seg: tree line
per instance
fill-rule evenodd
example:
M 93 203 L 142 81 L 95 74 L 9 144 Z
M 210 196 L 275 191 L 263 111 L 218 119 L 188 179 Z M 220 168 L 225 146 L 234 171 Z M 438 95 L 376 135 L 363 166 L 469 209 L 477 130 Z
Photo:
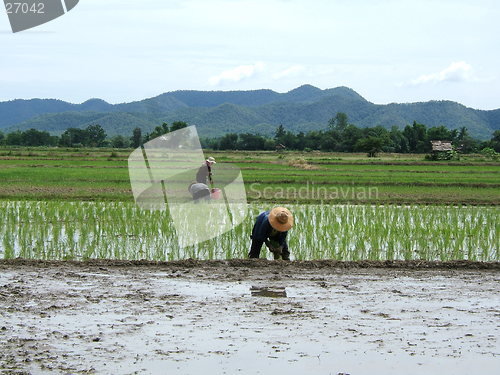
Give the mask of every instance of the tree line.
M 284 129 L 283 125 L 278 126 L 273 138 L 250 133 L 240 134 L 230 133 L 218 138 L 203 139 L 202 143 L 203 147 L 218 150 L 274 150 L 277 146 L 289 150 L 309 151 L 316 150 L 331 152 L 365 152 L 373 156 L 379 152 L 404 153 L 429 153 L 432 149 L 431 140 L 451 141 L 455 148 L 463 153 L 469 153 L 478 152 L 486 148 L 490 148 L 500 153 L 500 130 L 495 131 L 492 138 L 488 141 L 481 141 L 474 138 L 469 135 L 467 128 L 463 128 L 450 130 L 443 126 L 431 127 L 415 122 L 411 125 L 405 126 L 402 130 L 395 126 L 389 130 L 381 126 L 360 128 L 350 123 L 346 114 L 339 112 L 329 122 L 327 128 L 323 130 L 295 133 Z
M 284 129 L 283 125 L 279 125 L 272 137 L 249 133 L 229 133 L 221 137 L 201 139 L 202 147 L 217 150 L 269 150 L 282 149 L 304 151 L 319 150 L 329 152 L 366 152 L 372 156 L 379 152 L 408 153 L 429 153 L 431 149 L 431 140 L 451 141 L 455 147 L 463 153 L 479 152 L 484 149 L 489 149 L 500 153 L 500 130 L 495 131 L 491 139 L 487 141 L 481 141 L 471 137 L 465 127 L 451 130 L 443 126 L 431 127 L 415 122 L 400 129 L 396 125 L 389 130 L 381 126 L 360 128 L 350 123 L 346 114 L 340 112 L 330 120 L 326 129 L 322 130 L 296 133 Z M 55 136 L 46 131 L 31 129 L 24 131 L 16 131 L 6 134 L 0 133 L 0 145 L 27 146 L 93 147 L 136 148 L 148 141 L 166 133 L 188 127 L 187 122 L 177 121 L 169 125 L 165 123 L 157 127 L 150 133 L 143 135 L 141 128 L 135 128 L 129 138 L 121 135 L 109 137 L 100 125 L 91 125 L 84 129 L 70 128 L 59 136 Z
M 132 133 L 131 137 L 119 135 L 108 137 L 104 129 L 98 124 L 90 125 L 83 129 L 77 128 L 69 128 L 63 132 L 60 136 L 55 136 L 46 131 L 40 131 L 36 129 L 31 129 L 24 131 L 17 131 L 11 132 L 5 135 L 0 131 L 0 145 L 15 146 L 26 146 L 35 147 L 39 146 L 60 147 L 101 147 L 124 148 L 136 148 L 148 141 L 166 133 L 184 128 L 188 126 L 187 122 L 176 121 L 170 126 L 166 123 L 156 127 L 152 132 L 142 135 L 142 128 L 135 128 Z

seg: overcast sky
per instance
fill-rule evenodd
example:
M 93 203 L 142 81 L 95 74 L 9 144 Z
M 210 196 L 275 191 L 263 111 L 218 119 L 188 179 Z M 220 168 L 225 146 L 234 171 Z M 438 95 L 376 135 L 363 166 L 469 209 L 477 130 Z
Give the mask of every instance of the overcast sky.
M 344 86 L 352 88 L 370 101 L 379 104 L 447 99 L 457 101 L 471 107 L 485 109 L 500 108 L 500 2 L 492 0 L 409 1 L 404 0 L 92 0 L 80 0 L 79 4 L 67 14 L 51 22 L 28 31 L 12 34 L 4 8 L 0 10 L 0 100 L 19 98 L 56 98 L 78 103 L 93 97 L 101 98 L 113 103 L 142 99 L 170 91 L 185 89 L 208 90 L 242 90 L 268 88 L 282 93 L 304 84 L 311 84 L 323 89 Z

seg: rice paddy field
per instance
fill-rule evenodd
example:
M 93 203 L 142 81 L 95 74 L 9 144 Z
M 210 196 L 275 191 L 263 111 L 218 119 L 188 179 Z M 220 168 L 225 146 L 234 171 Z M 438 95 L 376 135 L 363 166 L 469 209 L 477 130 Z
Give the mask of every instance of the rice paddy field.
M 2 255 L 7 259 L 17 258 L 51 260 L 74 260 L 105 259 L 170 261 L 187 258 L 202 259 L 221 259 L 246 258 L 253 218 L 266 207 L 252 204 L 250 214 L 244 222 L 228 233 L 197 245 L 179 248 L 176 231 L 166 211 L 153 211 L 143 210 L 128 202 L 30 202 L 0 202 L 0 221 L 4 224 L 0 230 Z M 289 242 L 294 260 L 334 259 L 339 260 L 408 260 L 447 261 L 454 260 L 497 261 L 499 257 L 499 209 L 495 207 L 390 206 L 310 205 L 289 206 L 295 216 L 296 225 L 290 235 Z
M 323 374 L 497 374 L 499 366 L 498 340 L 499 334 L 500 164 L 473 155 L 456 162 L 427 162 L 422 155 L 382 155 L 374 160 L 359 154 L 244 152 L 205 152 L 218 160 L 213 172 L 216 188 L 222 179 L 224 162 L 241 169 L 248 200 L 246 218 L 228 232 L 195 245 L 180 247 L 182 236 L 190 235 L 192 215 L 176 222 L 175 210 L 145 210 L 134 202 L 126 161 L 132 150 L 93 149 L 0 149 L 0 374 L 155 374 L 256 373 Z M 254 216 L 279 204 L 293 211 L 296 225 L 287 234 L 292 262 L 275 261 L 263 246 L 260 259 L 247 259 Z M 214 217 L 234 219 L 227 207 L 214 200 L 205 204 L 207 222 Z
M 184 248 L 179 247 L 177 235 L 167 211 L 150 211 L 141 209 L 135 205 L 131 191 L 126 160 L 131 150 L 88 149 L 0 149 L 0 259 L 86 260 L 95 258 L 133 260 L 226 259 L 247 257 L 254 216 L 275 205 L 287 205 L 296 216 L 296 225 L 288 236 L 293 260 L 331 259 L 342 260 L 424 260 L 435 261 L 468 260 L 488 262 L 499 260 L 499 212 L 500 164 L 485 160 L 478 156 L 469 156 L 457 162 L 426 162 L 421 155 L 383 155 L 378 158 L 367 158 L 361 154 L 246 152 L 210 152 L 218 161 L 238 166 L 242 171 L 249 202 L 249 214 L 243 223 L 224 235 L 197 245 Z M 217 166 L 213 176 L 217 182 Z

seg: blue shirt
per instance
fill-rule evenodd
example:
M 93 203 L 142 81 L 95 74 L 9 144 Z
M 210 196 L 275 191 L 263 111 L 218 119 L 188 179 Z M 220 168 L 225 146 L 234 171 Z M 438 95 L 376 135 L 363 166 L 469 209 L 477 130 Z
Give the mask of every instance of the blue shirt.
M 273 229 L 269 222 L 269 215 L 270 211 L 265 211 L 260 214 L 256 219 L 252 232 L 251 238 L 255 240 L 263 241 L 263 242 L 270 238 L 277 241 L 281 246 L 285 246 L 286 237 L 288 232 L 278 232 L 278 235 L 275 237 L 270 237 Z

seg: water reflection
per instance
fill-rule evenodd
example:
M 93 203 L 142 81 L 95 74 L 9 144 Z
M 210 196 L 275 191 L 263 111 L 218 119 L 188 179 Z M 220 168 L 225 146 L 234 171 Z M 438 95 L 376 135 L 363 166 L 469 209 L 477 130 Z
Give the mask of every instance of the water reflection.
M 252 296 L 261 297 L 281 298 L 285 298 L 287 297 L 286 288 L 284 287 L 275 287 L 271 286 L 267 287 L 259 287 L 253 286 L 250 288 L 251 294 Z

